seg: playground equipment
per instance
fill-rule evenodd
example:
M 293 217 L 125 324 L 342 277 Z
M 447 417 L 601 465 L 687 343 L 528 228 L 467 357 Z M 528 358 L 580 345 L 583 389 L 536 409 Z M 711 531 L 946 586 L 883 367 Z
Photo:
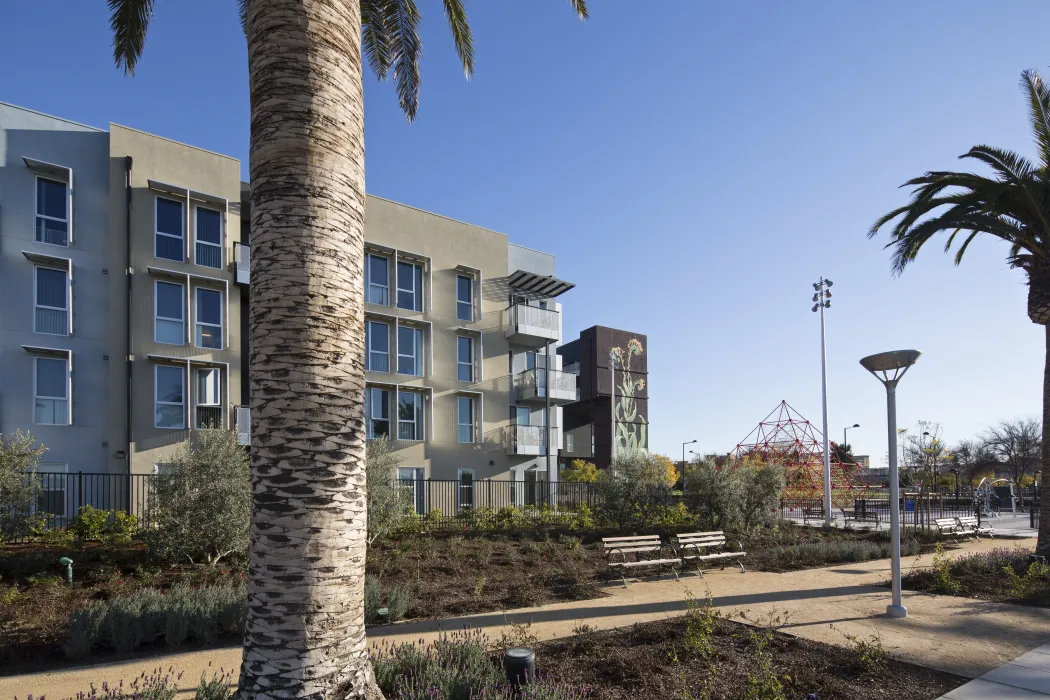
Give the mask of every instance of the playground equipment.
M 763 421 L 736 446 L 731 456 L 738 459 L 753 457 L 766 461 L 777 460 L 785 466 L 788 481 L 785 495 L 803 498 L 823 499 L 824 489 L 824 471 L 823 436 L 819 430 L 786 402 L 782 401 Z M 840 508 L 851 507 L 856 496 L 858 465 L 841 463 L 834 454 L 831 454 L 831 490 L 833 507 Z
M 975 501 L 982 506 L 982 513 L 999 517 L 998 513 L 992 510 L 991 501 L 995 485 L 1001 482 L 1009 485 L 1011 513 L 1015 516 L 1017 512 L 1017 500 L 1013 483 L 1010 479 L 1001 478 L 990 480 L 985 476 L 979 483 L 974 492 Z

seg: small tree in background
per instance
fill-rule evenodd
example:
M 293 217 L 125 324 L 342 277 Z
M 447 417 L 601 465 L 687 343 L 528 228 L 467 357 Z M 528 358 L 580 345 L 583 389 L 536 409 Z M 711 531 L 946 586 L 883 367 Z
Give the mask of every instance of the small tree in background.
M 739 482 L 737 510 L 739 514 L 739 524 L 745 529 L 770 521 L 786 485 L 786 472 L 780 463 L 751 460 L 744 460 L 740 465 L 733 469 Z
M 650 455 L 640 450 L 631 450 L 617 455 L 609 469 L 604 471 L 598 480 L 599 512 L 600 518 L 622 530 L 629 528 L 644 528 L 652 526 L 666 510 L 673 500 L 672 485 L 667 484 L 666 471 L 661 464 Z
M 673 461 L 668 456 L 661 454 L 654 454 L 650 457 L 661 473 L 661 478 L 666 482 L 668 486 L 673 488 L 678 483 L 679 475 Z
M 567 468 L 560 473 L 560 480 L 571 482 L 595 482 L 599 480 L 601 473 L 593 462 L 581 459 L 574 459 Z
M 705 529 L 724 529 L 733 525 L 739 512 L 741 481 L 733 468 L 727 466 L 722 468 L 717 467 L 714 457 L 706 456 L 696 459 L 687 469 L 684 477 L 683 491 L 687 507 L 698 517 L 701 527 Z
M 366 460 L 367 528 L 369 545 L 379 537 L 397 529 L 412 511 L 411 492 L 397 481 L 397 470 L 401 463 L 399 456 L 391 449 L 388 440 L 372 440 L 367 443 Z
M 247 555 L 251 508 L 251 474 L 247 449 L 238 445 L 234 431 L 206 430 L 197 433 L 196 444 L 185 440 L 159 471 L 149 498 L 150 527 L 145 534 L 150 553 L 166 561 L 214 564 L 231 555 Z
M 35 439 L 28 433 L 17 430 L 9 438 L 0 433 L 0 541 L 22 537 L 28 534 L 33 519 L 32 511 L 41 490 L 40 481 L 35 477 L 40 458 L 46 451 L 45 447 L 36 443 Z

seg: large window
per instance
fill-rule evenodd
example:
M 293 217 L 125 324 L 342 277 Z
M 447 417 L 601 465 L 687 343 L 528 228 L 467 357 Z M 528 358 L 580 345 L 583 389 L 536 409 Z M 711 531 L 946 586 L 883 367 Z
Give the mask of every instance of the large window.
M 456 283 L 457 305 L 457 319 L 460 320 L 470 322 L 474 321 L 474 299 L 473 286 L 474 282 L 472 278 L 464 275 L 457 275 Z
M 221 372 L 219 368 L 209 368 L 196 368 L 195 425 L 196 429 L 218 429 L 223 427 L 221 400 Z
M 155 365 L 155 427 L 167 429 L 185 429 L 185 368 L 171 365 Z
M 155 342 L 160 343 L 180 345 L 185 344 L 185 299 L 184 288 L 182 284 L 167 282 L 155 281 Z
M 474 361 L 473 338 L 468 336 L 457 336 L 457 378 L 459 381 L 470 382 L 474 382 Z
M 68 246 L 69 221 L 68 212 L 68 191 L 66 183 L 37 177 L 36 182 L 36 241 L 46 243 L 63 246 Z
M 195 261 L 197 265 L 218 269 L 222 268 L 222 217 L 220 212 L 202 207 L 196 207 L 195 248 Z
M 401 391 L 398 396 L 398 440 L 423 440 L 424 436 L 423 423 L 423 394 L 416 392 L 409 392 Z
M 222 336 L 223 332 L 222 292 L 215 290 L 203 288 L 196 288 L 196 346 L 204 348 L 221 350 L 223 346 Z
M 418 264 L 399 261 L 397 265 L 397 307 L 403 309 L 414 311 L 422 311 L 423 290 L 423 267 Z
M 155 257 L 180 262 L 184 260 L 184 226 L 183 203 L 178 201 L 157 197 L 155 201 Z
M 474 398 L 461 396 L 457 398 L 458 443 L 475 443 Z
M 366 423 L 367 439 L 373 439 L 386 438 L 390 436 L 390 394 L 389 390 L 373 387 L 366 387 Z
M 57 335 L 68 335 L 69 330 L 68 319 L 69 294 L 68 275 L 66 270 L 37 266 L 35 270 L 35 309 L 34 330 L 38 333 Z
M 38 357 L 33 359 L 35 366 L 34 389 L 34 423 L 41 425 L 69 425 L 69 376 L 68 361 L 65 359 Z
M 511 411 L 511 419 L 516 425 L 523 426 L 529 426 L 531 423 L 531 413 L 528 407 L 514 406 L 512 405 L 510 409 Z
M 398 330 L 397 357 L 397 373 L 402 374 L 420 376 L 424 375 L 423 329 L 399 325 Z
M 390 372 L 389 346 L 390 341 L 388 324 L 374 321 L 366 321 L 366 344 L 367 350 L 366 369 L 370 371 L 383 372 Z
M 389 305 L 389 258 L 369 253 L 366 257 L 365 277 L 366 291 L 366 302 L 382 305 Z

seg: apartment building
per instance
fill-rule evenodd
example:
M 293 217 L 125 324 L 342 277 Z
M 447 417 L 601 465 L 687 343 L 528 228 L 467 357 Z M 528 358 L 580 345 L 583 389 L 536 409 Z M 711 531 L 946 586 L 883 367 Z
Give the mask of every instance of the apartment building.
M 647 340 L 646 335 L 600 326 L 594 326 L 581 332 L 578 338 L 561 346 L 558 350 L 566 372 L 578 378 L 577 400 L 563 407 L 564 442 L 560 454 L 560 462 L 563 467 L 576 458 L 592 461 L 601 469 L 610 465 L 614 438 L 617 451 L 632 449 L 648 449 L 648 399 Z M 612 411 L 615 404 L 615 420 Z
M 157 471 L 179 443 L 204 429 L 232 429 L 248 441 L 247 312 L 250 303 L 248 185 L 240 181 L 240 161 L 115 124 L 106 132 L 0 102 L 0 432 L 30 431 L 47 446 L 46 470 L 141 474 Z M 389 439 L 402 460 L 401 478 L 458 481 L 461 505 L 473 505 L 473 481 L 491 478 L 525 482 L 556 479 L 557 448 L 561 443 L 561 405 L 576 398 L 576 376 L 560 371 L 561 313 L 557 298 L 574 286 L 555 277 L 555 257 L 510 243 L 506 235 L 372 196 L 367 199 L 365 276 L 367 367 L 366 415 L 369 439 Z

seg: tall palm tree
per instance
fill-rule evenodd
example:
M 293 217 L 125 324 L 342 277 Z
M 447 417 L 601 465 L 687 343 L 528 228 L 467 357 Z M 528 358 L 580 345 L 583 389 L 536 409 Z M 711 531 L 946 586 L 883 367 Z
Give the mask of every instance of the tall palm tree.
M 1020 84 L 1028 103 L 1030 121 L 1038 157 L 1034 163 L 1014 152 L 984 145 L 974 147 L 960 157 L 978 161 L 991 168 L 995 176 L 989 177 L 967 172 L 931 171 L 904 184 L 913 188 L 911 201 L 877 220 L 867 235 L 873 237 L 893 220 L 890 243 L 893 270 L 898 275 L 916 257 L 925 243 L 938 233 L 948 234 L 944 249 L 947 253 L 960 237 L 954 260 L 958 266 L 972 240 L 979 234 L 988 234 L 1008 244 L 1007 264 L 1024 271 L 1028 285 L 1028 314 L 1032 322 L 1045 326 L 1047 354 L 1043 380 L 1042 473 L 1050 473 L 1050 354 L 1050 88 L 1036 71 L 1024 71 Z M 1037 550 L 1041 554 L 1050 554 L 1050 518 L 1041 518 Z M 1042 512 L 1050 512 L 1050 489 L 1042 489 Z
M 252 254 L 249 367 L 252 425 L 253 514 L 251 524 L 249 605 L 239 686 L 241 698 L 381 698 L 368 661 L 363 622 L 363 588 L 366 549 L 363 286 L 363 254 L 365 201 L 362 60 L 381 78 L 392 75 L 402 109 L 410 120 L 416 116 L 419 93 L 419 14 L 414 0 L 239 0 L 247 40 L 251 107 L 250 152 Z M 116 64 L 130 74 L 139 62 L 155 0 L 109 0 Z M 442 0 L 458 54 L 468 77 L 473 71 L 473 41 L 461 0 Z M 587 18 L 585 0 L 569 0 L 580 19 Z

